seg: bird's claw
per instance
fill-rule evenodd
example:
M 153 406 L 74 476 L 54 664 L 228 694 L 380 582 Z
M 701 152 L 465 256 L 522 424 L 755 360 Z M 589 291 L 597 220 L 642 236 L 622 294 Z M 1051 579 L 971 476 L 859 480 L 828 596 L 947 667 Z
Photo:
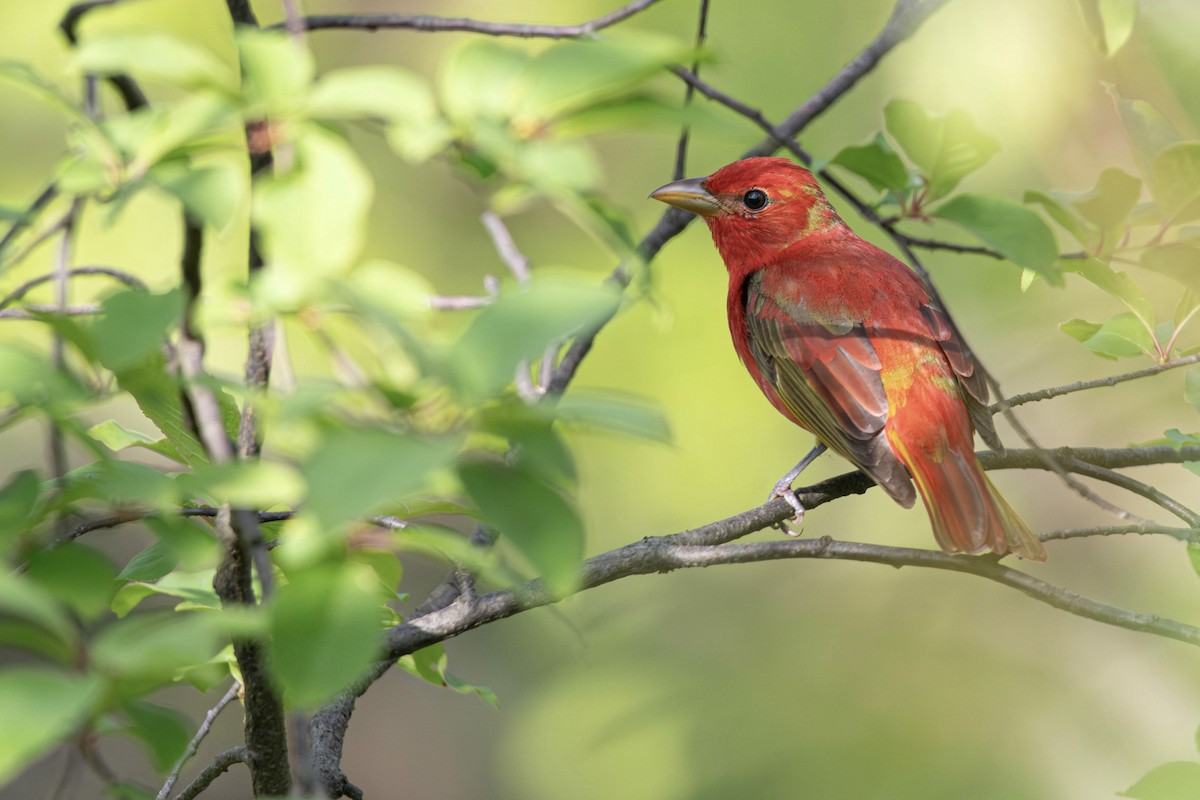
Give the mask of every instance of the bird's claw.
M 788 536 L 797 537 L 801 535 L 802 529 L 798 526 L 802 526 L 805 510 L 793 491 L 789 482 L 780 481 L 775 486 L 767 499 L 768 503 L 775 498 L 782 498 L 791 506 L 795 513 L 790 519 L 781 521 L 775 526 Z

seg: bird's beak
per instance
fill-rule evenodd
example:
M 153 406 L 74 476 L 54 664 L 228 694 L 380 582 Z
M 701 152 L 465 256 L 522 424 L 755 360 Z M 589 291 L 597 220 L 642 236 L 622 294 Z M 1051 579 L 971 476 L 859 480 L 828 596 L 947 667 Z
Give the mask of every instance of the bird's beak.
M 716 197 L 709 192 L 705 185 L 706 178 L 690 178 L 673 182 L 654 190 L 649 197 L 698 215 L 708 217 L 716 216 L 722 209 Z

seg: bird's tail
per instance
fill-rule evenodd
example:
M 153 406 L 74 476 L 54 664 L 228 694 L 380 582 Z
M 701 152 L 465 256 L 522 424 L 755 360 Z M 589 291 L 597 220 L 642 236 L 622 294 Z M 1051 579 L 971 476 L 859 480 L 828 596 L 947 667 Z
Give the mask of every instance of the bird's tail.
M 1042 543 L 993 485 L 980 466 L 970 447 L 960 450 L 947 448 L 939 459 L 930 454 L 910 452 L 907 464 L 927 509 L 936 539 L 943 550 L 950 553 L 978 553 L 988 550 L 1000 554 L 1011 552 L 1029 560 L 1046 561 L 1046 553 Z

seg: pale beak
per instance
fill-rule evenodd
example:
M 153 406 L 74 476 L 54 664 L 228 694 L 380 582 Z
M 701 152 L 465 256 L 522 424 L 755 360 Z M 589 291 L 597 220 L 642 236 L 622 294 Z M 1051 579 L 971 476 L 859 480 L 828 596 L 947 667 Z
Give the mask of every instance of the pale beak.
M 705 185 L 706 178 L 690 178 L 673 182 L 654 190 L 649 197 L 698 215 L 707 217 L 716 216 L 722 211 L 721 206 L 716 197 L 709 192 Z

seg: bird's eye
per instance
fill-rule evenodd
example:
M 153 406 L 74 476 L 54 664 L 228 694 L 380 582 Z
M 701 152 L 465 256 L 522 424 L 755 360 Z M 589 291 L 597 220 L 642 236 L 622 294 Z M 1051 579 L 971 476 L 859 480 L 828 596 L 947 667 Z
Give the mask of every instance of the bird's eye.
M 759 189 L 750 189 L 742 196 L 742 201 L 746 208 L 752 211 L 756 211 L 760 210 L 766 206 L 769 198 L 765 192 Z

